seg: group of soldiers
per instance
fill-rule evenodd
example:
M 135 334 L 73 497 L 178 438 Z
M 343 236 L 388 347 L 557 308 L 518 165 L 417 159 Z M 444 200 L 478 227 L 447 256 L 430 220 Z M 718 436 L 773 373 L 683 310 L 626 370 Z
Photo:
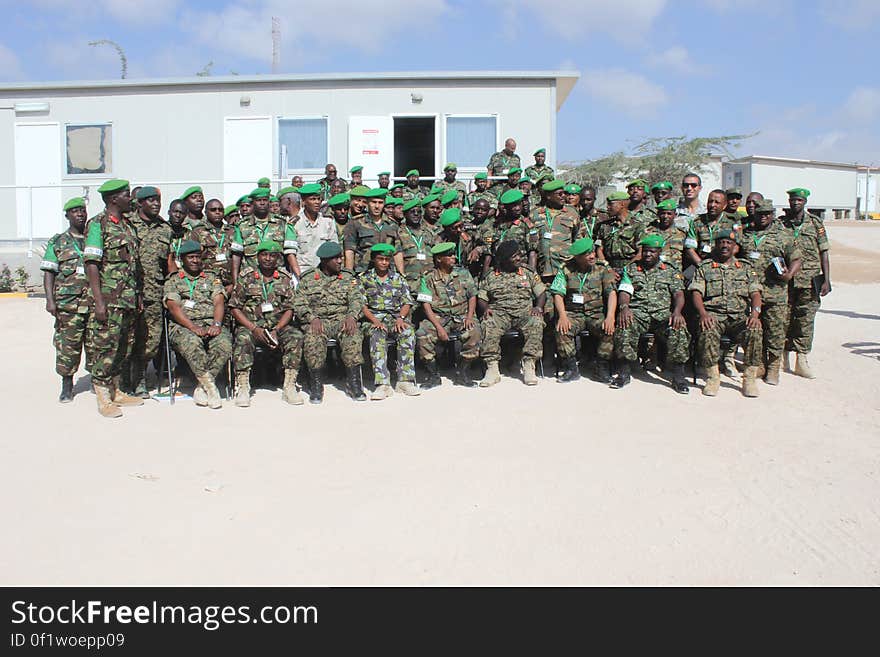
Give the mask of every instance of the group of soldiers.
M 399 393 L 410 396 L 439 385 L 438 348 L 455 348 L 453 383 L 467 387 L 495 385 L 501 378 L 502 343 L 511 336 L 522 340 L 522 382 L 534 386 L 544 354 L 554 354 L 559 383 L 580 379 L 579 346 L 595 344 L 593 379 L 619 389 L 629 384 L 636 365 L 655 370 L 664 362 L 674 391 L 689 393 L 683 367 L 692 357 L 705 372 L 704 396 L 717 395 L 722 374 L 737 378 L 734 351 L 743 348 L 742 393 L 758 397 L 757 378 L 776 386 L 788 351 L 797 352 L 794 374 L 814 378 L 808 361 L 819 299 L 830 291 L 828 239 L 821 219 L 807 211 L 808 189 L 789 189 L 789 208 L 778 218 L 771 199 L 734 190 L 710 190 L 705 206 L 700 201 L 701 179 L 691 172 L 682 178 L 679 197 L 670 181 L 631 180 L 624 191 L 608 193 L 604 209 L 596 208 L 596 190 L 558 179 L 540 148 L 524 172 L 511 138 L 467 189 L 451 162 L 431 188 L 422 184 L 418 170 L 407 171 L 405 183 L 391 184 L 391 172 L 380 172 L 375 189 L 364 185 L 362 167 L 352 167 L 348 182 L 328 163 L 323 179 L 307 184 L 299 176 L 273 194 L 269 178 L 229 207 L 194 185 L 171 203 L 164 220 L 160 189 L 114 178 L 99 187 L 104 210 L 87 220 L 86 200 L 74 197 L 63 206 L 69 229 L 49 240 L 42 264 L 47 311 L 55 317 L 56 372 L 62 377 L 61 402 L 69 402 L 83 349 L 101 415 L 112 418 L 149 397 L 147 364 L 158 359 L 163 336 L 193 372 L 195 404 L 217 409 L 223 405 L 216 381 L 231 359 L 237 407 L 250 405 L 252 371 L 257 351 L 274 356 L 285 372 L 281 399 L 291 404 L 322 401 L 328 348 L 338 349 L 350 398 L 367 399 L 360 379 L 365 342 L 374 374 L 373 401 Z M 396 388 L 388 365 L 391 344 L 396 347 Z M 486 365 L 480 381 L 473 379 L 477 359 Z M 420 385 L 416 379 L 416 353 L 425 373 Z

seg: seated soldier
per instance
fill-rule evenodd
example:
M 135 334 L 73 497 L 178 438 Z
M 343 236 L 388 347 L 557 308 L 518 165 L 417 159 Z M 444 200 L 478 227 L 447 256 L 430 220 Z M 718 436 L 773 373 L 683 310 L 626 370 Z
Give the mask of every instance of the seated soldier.
M 522 256 L 517 242 L 508 240 L 498 244 L 493 260 L 493 271 L 482 280 L 477 295 L 477 302 L 483 318 L 481 330 L 483 337 L 481 355 L 487 363 L 487 371 L 480 383 L 481 387 L 493 386 L 500 381 L 501 338 L 510 329 L 520 329 L 524 337 L 522 368 L 524 384 L 532 386 L 538 383 L 535 371 L 536 361 L 542 357 L 543 310 L 546 296 L 545 287 L 540 278 L 534 271 L 522 266 Z
M 179 252 L 182 264 L 182 270 L 170 275 L 164 285 L 164 303 L 172 320 L 168 328 L 171 345 L 186 360 L 198 383 L 193 398 L 197 405 L 217 409 L 223 406 L 215 380 L 232 354 L 232 338 L 228 329 L 223 326 L 225 311 L 225 295 L 223 283 L 215 274 L 208 276 L 203 269 L 202 248 L 198 242 L 187 240 L 182 243 Z
M 580 376 L 577 359 L 575 337 L 584 330 L 588 330 L 598 340 L 595 376 L 599 382 L 610 383 L 610 361 L 613 350 L 613 338 L 617 300 L 613 273 L 610 268 L 597 263 L 593 240 L 585 237 L 576 240 L 567 251 L 572 257 L 563 264 L 556 275 L 550 287 L 558 318 L 555 335 L 558 353 L 564 362 L 564 371 L 558 380 L 562 383 L 577 380 Z
M 697 357 L 700 365 L 706 368 L 707 380 L 702 392 L 707 396 L 715 396 L 720 386 L 720 373 L 718 363 L 721 336 L 726 335 L 735 340 L 741 339 L 744 352 L 745 368 L 742 385 L 742 394 L 747 397 L 757 397 L 759 393 L 755 379 L 762 357 L 762 328 L 760 319 L 762 286 L 754 269 L 740 262 L 734 255 L 738 239 L 735 231 L 727 231 L 715 235 L 715 247 L 705 259 L 701 261 L 688 288 L 693 294 L 693 304 L 699 316 L 697 347 Z
M 360 281 L 364 291 L 365 301 L 362 311 L 364 317 L 363 328 L 364 335 L 368 340 L 376 387 L 370 399 L 380 400 L 390 397 L 393 393 L 387 361 L 388 339 L 396 340 L 398 382 L 396 391 L 409 396 L 416 396 L 421 393 L 415 384 L 415 334 L 410 319 L 413 303 L 408 283 L 400 273 L 390 271 L 391 259 L 397 250 L 391 244 L 376 244 L 371 247 L 371 268 L 361 275 Z
M 470 365 L 479 355 L 481 336 L 480 327 L 474 320 L 477 290 L 473 279 L 467 269 L 456 265 L 456 245 L 450 241 L 435 245 L 431 250 L 435 268 L 423 276 L 417 300 L 422 303 L 426 319 L 422 321 L 417 332 L 419 355 L 430 377 L 420 386 L 425 390 L 441 385 L 436 360 L 436 341 L 448 343 L 451 331 L 457 333 L 462 345 L 461 358 L 456 367 L 455 384 L 467 387 L 475 387 L 470 375 Z
M 360 378 L 360 366 L 362 362 L 362 336 L 356 325 L 364 303 L 363 288 L 351 270 L 342 268 L 342 250 L 339 244 L 334 242 L 326 242 L 317 249 L 317 255 L 320 260 L 319 266 L 304 273 L 295 294 L 293 308 L 305 334 L 303 346 L 304 356 L 311 376 L 310 393 L 310 403 L 317 404 L 323 402 L 323 370 L 327 355 L 327 338 L 338 340 L 343 364 L 346 369 L 346 382 L 347 394 L 356 401 L 366 401 Z
M 274 354 L 280 354 L 284 371 L 284 379 L 282 399 L 288 403 L 296 405 L 302 404 L 303 400 L 296 387 L 296 380 L 302 357 L 302 333 L 292 324 L 294 287 L 291 275 L 278 268 L 282 247 L 275 241 L 263 241 L 256 248 L 257 268 L 244 267 L 239 275 L 229 301 L 229 306 L 236 323 L 233 358 L 233 363 L 236 373 L 236 406 L 247 408 L 250 404 L 250 374 L 254 361 L 254 352 L 257 344 Z
M 640 240 L 641 258 L 624 269 L 618 291 L 617 331 L 614 336 L 615 355 L 618 360 L 618 373 L 610 387 L 621 388 L 630 382 L 632 365 L 637 359 L 638 344 L 641 336 L 646 333 L 653 333 L 667 342 L 667 360 L 671 367 L 673 389 L 680 394 L 687 394 L 689 390 L 684 374 L 684 365 L 689 355 L 690 336 L 682 312 L 684 305 L 683 280 L 681 273 L 673 265 L 660 262 L 659 257 L 664 246 L 664 239 L 658 234 L 649 234 Z

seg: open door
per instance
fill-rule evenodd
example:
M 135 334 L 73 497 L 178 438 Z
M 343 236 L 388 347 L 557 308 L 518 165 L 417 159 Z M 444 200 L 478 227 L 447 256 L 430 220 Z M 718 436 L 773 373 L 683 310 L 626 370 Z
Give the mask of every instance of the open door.
M 409 169 L 417 169 L 422 177 L 429 179 L 437 175 L 437 163 L 436 158 L 437 148 L 436 116 L 394 116 L 394 135 L 395 143 L 394 164 L 394 175 L 403 177 Z M 424 183 L 430 185 L 430 179 Z
M 356 165 L 363 165 L 363 179 L 367 184 L 374 185 L 379 172 L 388 171 L 393 171 L 394 161 L 394 122 L 392 118 L 387 116 L 351 116 L 349 122 L 348 169 Z M 340 171 L 340 176 L 348 178 L 347 171 Z

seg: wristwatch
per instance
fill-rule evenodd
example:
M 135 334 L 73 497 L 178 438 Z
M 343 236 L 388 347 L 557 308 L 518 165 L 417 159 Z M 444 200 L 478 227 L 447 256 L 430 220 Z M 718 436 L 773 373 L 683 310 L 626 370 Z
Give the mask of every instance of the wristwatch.
M 761 313 L 761 307 L 752 307 L 751 310 L 753 312 L 759 314 Z
M 218 321 L 213 321 L 211 326 L 220 327 L 222 326 L 222 322 Z

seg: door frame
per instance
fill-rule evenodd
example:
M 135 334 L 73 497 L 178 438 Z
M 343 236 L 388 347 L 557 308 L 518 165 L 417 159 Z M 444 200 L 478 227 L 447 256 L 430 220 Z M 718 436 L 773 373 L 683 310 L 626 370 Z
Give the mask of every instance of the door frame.
M 390 114 L 392 119 L 403 118 L 433 118 L 435 129 L 435 155 L 434 172 L 432 172 L 432 178 L 436 175 L 442 177 L 443 158 L 441 152 L 440 126 L 442 122 L 440 121 L 441 113 L 408 113 L 394 113 Z

